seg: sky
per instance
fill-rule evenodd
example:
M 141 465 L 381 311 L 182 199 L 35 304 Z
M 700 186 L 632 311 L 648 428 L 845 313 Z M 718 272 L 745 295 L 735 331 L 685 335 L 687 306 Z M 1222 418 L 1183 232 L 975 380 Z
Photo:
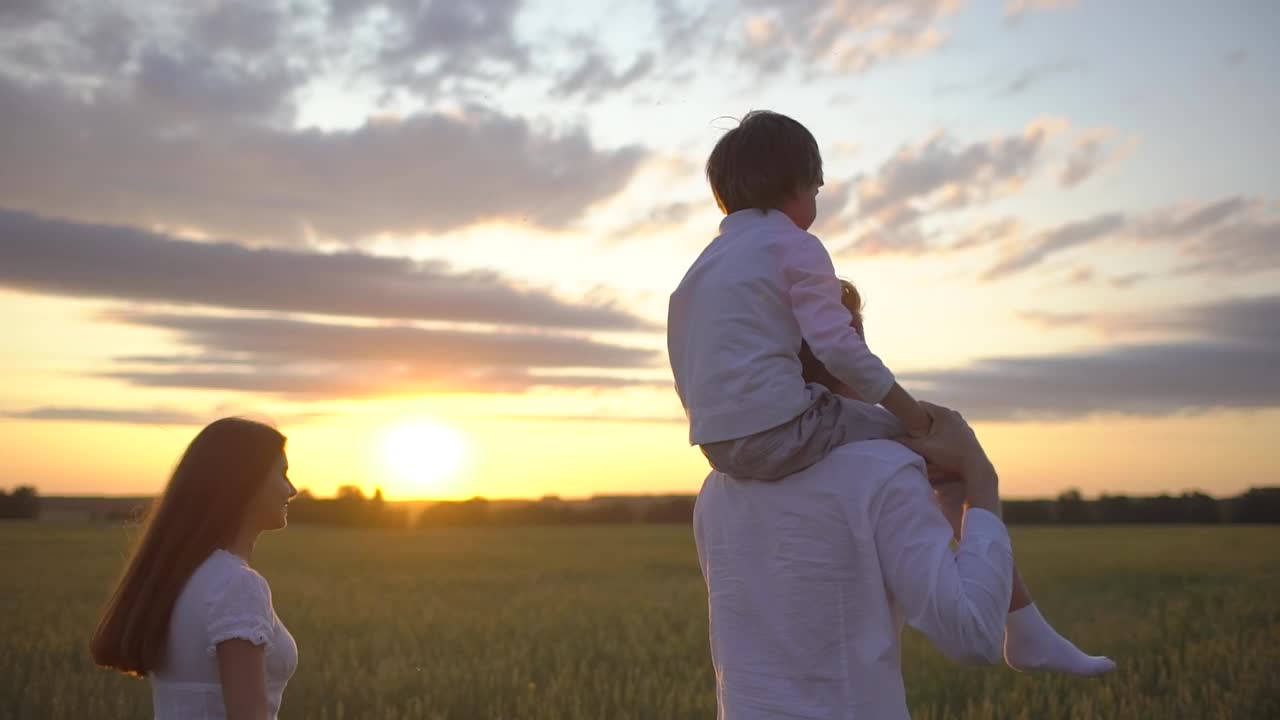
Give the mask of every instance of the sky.
M 162 2 L 105 3 L 22 0 L 0 4 L 0 358 L 0 488 L 32 483 L 44 494 L 154 494 L 201 425 L 230 414 L 272 422 L 286 434 L 293 481 L 323 496 L 348 483 L 398 499 L 696 492 L 706 472 L 673 389 L 664 338 L 667 298 L 721 220 L 702 172 L 717 138 L 749 109 L 779 110 L 809 126 L 823 151 L 826 178 L 814 231 L 865 297 L 868 343 L 915 396 L 958 408 L 974 425 L 1010 497 L 1201 490 L 1220 496 L 1280 481 L 1280 83 L 1280 5 L 1265 0 L 1100 2 L 1096 0 L 724 0 L 579 3 L 575 0 Z

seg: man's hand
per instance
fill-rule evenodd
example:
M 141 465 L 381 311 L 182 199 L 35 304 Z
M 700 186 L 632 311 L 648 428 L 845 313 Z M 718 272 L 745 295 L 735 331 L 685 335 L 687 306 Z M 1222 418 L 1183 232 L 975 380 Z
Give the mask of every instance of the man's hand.
M 907 436 L 897 440 L 925 458 L 926 462 L 935 466 L 939 472 L 962 474 L 968 464 L 985 459 L 985 455 L 973 431 L 958 412 L 942 406 L 923 401 L 919 403 L 933 420 L 929 435 L 920 438 Z
M 953 410 L 927 402 L 920 403 L 934 419 L 933 431 L 924 438 L 903 437 L 897 440 L 923 457 L 927 463 L 936 467 L 936 473 L 957 473 L 963 480 L 968 506 L 985 509 L 999 516 L 1000 506 L 997 475 L 973 431 L 959 414 Z

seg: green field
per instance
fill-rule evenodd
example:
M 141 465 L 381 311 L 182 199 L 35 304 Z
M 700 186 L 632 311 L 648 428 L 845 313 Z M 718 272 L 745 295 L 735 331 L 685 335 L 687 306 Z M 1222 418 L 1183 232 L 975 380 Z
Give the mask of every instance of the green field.
M 254 562 L 271 583 L 277 611 L 298 640 L 301 664 L 284 697 L 283 718 L 450 718 L 635 719 L 714 718 L 713 680 L 707 650 L 705 596 L 688 527 L 648 526 L 412 532 L 294 528 L 262 538 Z M 915 718 L 1280 718 L 1280 529 L 1263 527 L 1109 528 L 1017 529 L 1013 535 L 1019 563 L 1047 617 L 1086 650 L 1114 656 L 1121 670 L 1105 679 L 1093 681 L 951 665 L 909 630 L 904 657 L 910 705 Z M 149 718 L 149 693 L 146 683 L 95 669 L 84 650 L 98 611 L 123 561 L 129 537 L 119 528 L 0 524 L 0 600 L 0 718 Z

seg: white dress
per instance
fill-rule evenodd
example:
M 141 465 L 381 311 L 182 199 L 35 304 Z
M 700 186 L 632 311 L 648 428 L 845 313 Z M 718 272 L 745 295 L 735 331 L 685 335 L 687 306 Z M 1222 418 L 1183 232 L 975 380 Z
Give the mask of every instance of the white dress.
M 197 568 L 179 595 L 171 616 L 164 667 L 149 674 L 156 720 L 225 720 L 225 711 L 216 654 L 217 643 L 238 638 L 265 647 L 266 685 L 270 717 L 274 719 L 279 710 L 284 689 L 297 664 L 297 648 L 294 640 L 274 612 L 268 582 L 238 556 L 219 548 Z

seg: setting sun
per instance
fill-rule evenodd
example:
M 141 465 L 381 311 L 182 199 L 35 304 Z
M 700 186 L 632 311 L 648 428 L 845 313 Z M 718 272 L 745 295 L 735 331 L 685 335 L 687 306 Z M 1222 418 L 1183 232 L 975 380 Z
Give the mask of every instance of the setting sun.
M 429 492 L 440 490 L 443 482 L 454 477 L 462 467 L 466 459 L 468 447 L 467 439 L 462 433 L 446 425 L 433 421 L 416 421 L 397 426 L 386 432 L 382 446 L 384 464 L 399 482 L 414 489 Z

